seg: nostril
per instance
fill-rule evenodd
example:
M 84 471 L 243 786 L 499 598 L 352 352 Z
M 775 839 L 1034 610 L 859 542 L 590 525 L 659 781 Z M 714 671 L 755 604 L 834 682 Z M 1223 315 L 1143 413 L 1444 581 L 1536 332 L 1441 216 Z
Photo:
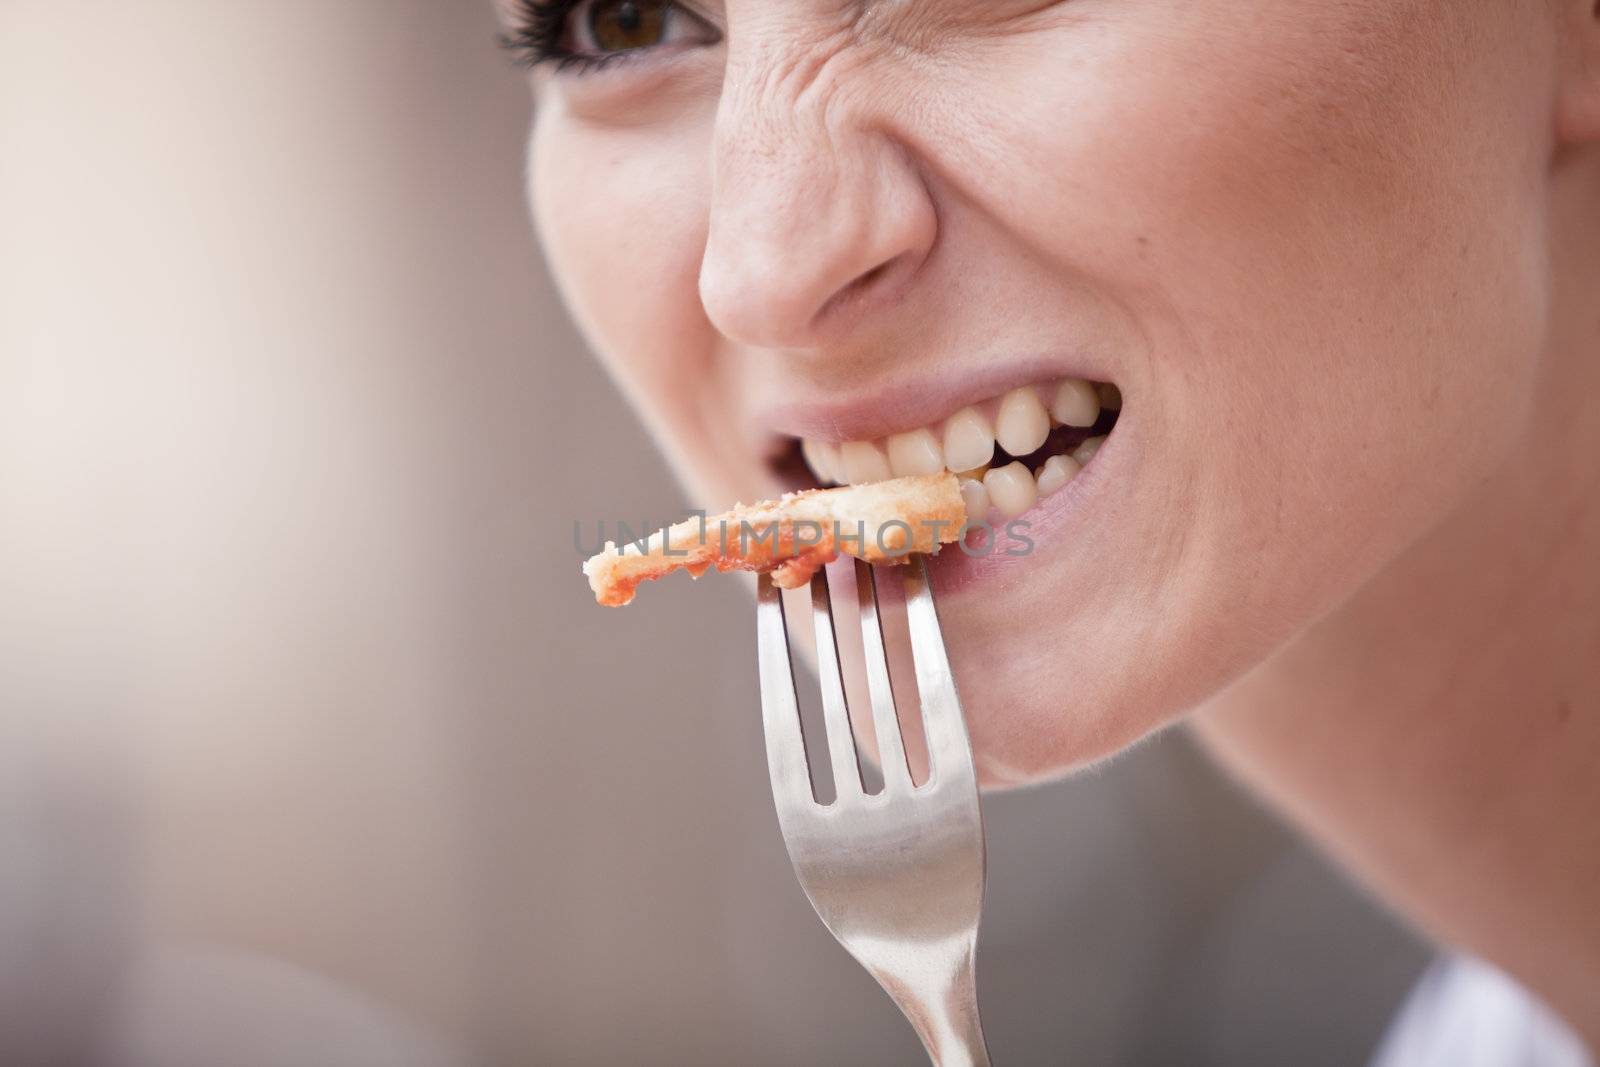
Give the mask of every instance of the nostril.
M 865 273 L 848 287 L 846 291 L 852 288 L 864 289 L 872 285 L 874 281 L 883 276 L 889 268 L 889 263 L 883 263 Z
M 835 293 L 817 312 L 816 321 L 821 322 L 833 312 L 863 297 L 870 291 L 880 285 L 904 257 L 897 256 L 868 270 Z

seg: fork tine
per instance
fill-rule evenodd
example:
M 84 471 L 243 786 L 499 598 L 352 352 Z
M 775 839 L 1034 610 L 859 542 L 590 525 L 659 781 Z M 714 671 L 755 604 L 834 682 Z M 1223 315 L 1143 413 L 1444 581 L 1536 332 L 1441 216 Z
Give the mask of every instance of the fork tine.
M 873 719 L 885 792 L 911 789 L 912 783 L 895 706 L 895 699 L 889 674 L 873 566 L 857 559 L 855 567 L 866 673 L 871 700 Z
M 765 736 L 770 775 L 780 814 L 794 805 L 815 803 L 814 791 L 800 718 L 781 593 L 768 575 L 760 575 L 758 582 L 757 611 L 758 663 Z
M 819 570 L 812 579 L 811 586 L 816 636 L 816 648 L 823 714 L 832 769 L 836 797 L 842 799 L 849 793 L 853 795 L 864 791 L 850 722 L 839 658 L 826 570 Z
M 924 557 L 916 553 L 909 558 L 905 578 L 907 618 L 930 761 L 929 785 L 939 780 L 962 777 L 975 779 L 970 745 L 960 703 L 941 632 Z

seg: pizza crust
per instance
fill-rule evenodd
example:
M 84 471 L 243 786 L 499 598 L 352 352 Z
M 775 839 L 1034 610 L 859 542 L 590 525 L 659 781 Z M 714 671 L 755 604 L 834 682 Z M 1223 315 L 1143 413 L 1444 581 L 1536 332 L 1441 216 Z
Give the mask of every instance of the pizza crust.
M 912 553 L 931 553 L 959 538 L 967 516 L 954 473 L 902 478 L 860 486 L 803 491 L 747 507 L 741 505 L 719 516 L 687 519 L 638 543 L 610 544 L 582 565 L 599 605 L 620 607 L 632 601 L 637 585 L 682 569 L 697 578 L 710 569 L 770 573 L 780 588 L 797 588 L 842 552 L 873 563 L 901 563 Z

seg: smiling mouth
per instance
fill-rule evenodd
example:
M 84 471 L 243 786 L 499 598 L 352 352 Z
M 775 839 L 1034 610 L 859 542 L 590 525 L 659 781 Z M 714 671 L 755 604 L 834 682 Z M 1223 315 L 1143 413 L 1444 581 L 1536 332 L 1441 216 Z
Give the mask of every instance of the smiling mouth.
M 957 474 L 969 516 L 978 518 L 996 511 L 1006 519 L 1016 518 L 1070 483 L 1092 460 L 1118 420 L 1123 398 L 1115 385 L 1070 378 L 1023 386 L 960 410 L 935 423 L 873 440 L 840 442 L 791 438 L 773 468 L 795 488 L 835 485 L 861 485 L 898 477 L 934 474 L 947 470 Z

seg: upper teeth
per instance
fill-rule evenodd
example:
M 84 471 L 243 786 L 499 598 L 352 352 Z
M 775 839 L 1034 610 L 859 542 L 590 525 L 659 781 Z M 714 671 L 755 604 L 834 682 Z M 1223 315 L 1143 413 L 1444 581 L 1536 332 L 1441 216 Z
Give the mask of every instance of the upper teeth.
M 887 441 L 887 452 L 890 469 L 898 476 L 924 475 L 935 474 L 944 469 L 944 451 L 938 438 L 927 427 L 891 436 Z
M 969 407 L 948 418 L 944 427 L 942 464 L 958 473 L 982 467 L 992 459 L 995 443 L 995 432 L 989 420 L 978 409 Z
M 802 452 L 813 473 L 824 483 L 862 484 L 897 477 L 932 474 L 947 469 L 963 476 L 962 489 L 970 514 L 979 519 L 993 506 L 1009 519 L 1030 509 L 1037 500 L 1064 487 L 1092 457 L 1104 437 L 1089 438 L 1069 456 L 1052 456 L 1034 472 L 1018 461 L 989 471 L 997 445 L 1012 457 L 1028 456 L 1043 446 L 1053 425 L 1091 427 L 1099 419 L 1103 407 L 1110 411 L 1121 405 L 1114 386 L 1098 386 L 1076 378 L 1047 384 L 1019 387 L 992 402 L 966 407 L 938 423 L 873 441 L 853 441 L 837 445 L 812 439 L 802 440 Z
M 996 443 L 1012 456 L 1025 456 L 1043 446 L 1050 429 L 1049 415 L 1034 388 L 1025 387 L 1008 393 L 1002 400 L 996 423 Z

